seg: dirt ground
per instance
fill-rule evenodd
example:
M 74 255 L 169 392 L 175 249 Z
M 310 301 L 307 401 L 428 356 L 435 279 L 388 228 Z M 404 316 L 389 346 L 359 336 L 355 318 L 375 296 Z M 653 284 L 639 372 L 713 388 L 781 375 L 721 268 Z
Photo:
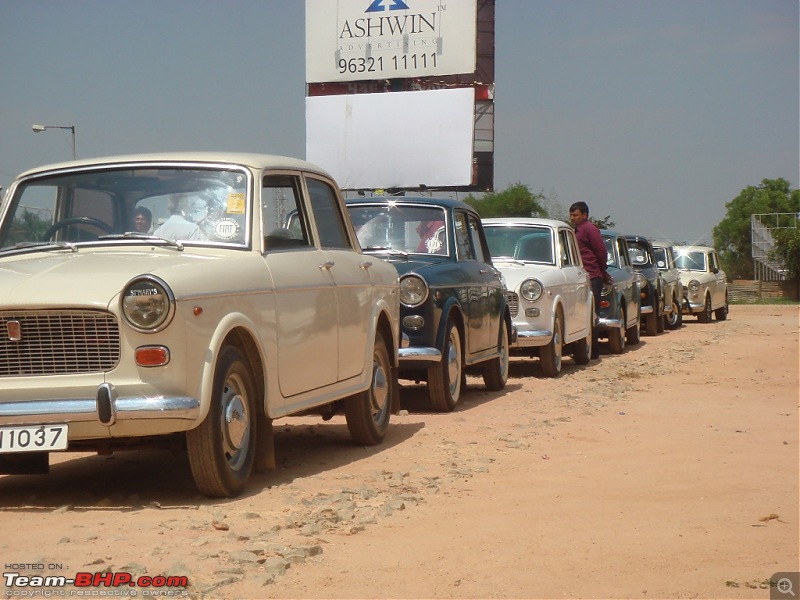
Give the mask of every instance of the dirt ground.
M 0 554 L 5 572 L 27 576 L 106 572 L 143 576 L 188 577 L 189 588 L 65 588 L 65 595 L 181 595 L 199 598 L 769 598 L 768 580 L 777 571 L 799 571 L 799 308 L 795 305 L 732 306 L 728 321 L 702 324 L 690 317 L 681 329 L 646 338 L 620 355 L 604 354 L 584 368 L 567 361 L 561 378 L 543 378 L 536 360 L 513 358 L 510 382 L 502 392 L 489 392 L 473 377 L 462 403 L 452 415 L 426 412 L 421 387 L 403 384 L 404 412 L 394 416 L 387 442 L 376 449 L 351 446 L 343 420 L 291 419 L 276 422 L 279 469 L 256 477 L 244 496 L 230 501 L 208 501 L 194 491 L 184 455 L 140 451 L 107 457 L 60 454 L 48 476 L 0 476 Z M 12 587 L 4 574 L 4 597 L 20 597 L 42 587 Z

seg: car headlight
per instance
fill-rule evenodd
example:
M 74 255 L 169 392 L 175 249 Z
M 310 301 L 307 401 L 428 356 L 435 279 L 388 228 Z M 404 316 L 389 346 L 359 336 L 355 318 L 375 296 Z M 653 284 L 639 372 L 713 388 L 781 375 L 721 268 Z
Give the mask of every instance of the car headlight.
M 401 279 L 399 284 L 400 290 L 400 302 L 404 305 L 412 308 L 421 305 L 427 299 L 429 290 L 426 282 L 420 277 L 416 275 L 410 275 Z
M 647 279 L 642 272 L 637 272 L 636 275 L 636 279 L 640 290 L 645 290 L 647 287 L 648 283 Z
M 543 285 L 537 279 L 526 279 L 520 286 L 520 295 L 527 300 L 533 302 L 537 301 L 541 296 L 543 292 Z
M 612 285 L 608 283 L 604 283 L 602 288 L 601 295 L 602 296 L 608 296 L 611 294 L 612 290 Z
M 694 279 L 689 282 L 688 287 L 692 292 L 695 292 L 699 290 L 700 286 L 700 282 Z
M 173 293 L 164 281 L 152 275 L 146 275 L 131 280 L 124 289 L 121 299 L 121 312 L 128 324 L 135 330 L 146 333 L 152 333 L 164 329 L 170 322 L 174 314 L 175 302 Z

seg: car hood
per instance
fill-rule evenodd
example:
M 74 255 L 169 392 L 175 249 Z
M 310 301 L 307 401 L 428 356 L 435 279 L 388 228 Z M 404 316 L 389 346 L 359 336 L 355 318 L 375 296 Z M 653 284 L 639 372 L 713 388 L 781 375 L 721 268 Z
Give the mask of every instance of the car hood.
M 520 283 L 529 278 L 536 278 L 540 280 L 546 285 L 553 279 L 555 273 L 560 273 L 560 269 L 551 265 L 542 265 L 530 263 L 521 263 L 517 261 L 506 261 L 496 260 L 495 266 L 502 272 L 509 290 L 515 289 Z
M 63 251 L 31 254 L 0 260 L 0 306 L 48 307 L 87 306 L 104 310 L 122 290 L 126 283 L 138 275 L 149 274 L 158 276 L 170 286 L 176 298 L 201 291 L 212 293 L 226 278 L 224 274 L 232 270 L 229 263 L 235 258 L 241 260 L 241 253 L 228 257 L 148 248 L 141 249 L 87 250 L 67 253 Z M 242 273 L 241 262 L 237 261 L 238 273 Z
M 447 266 L 451 266 L 455 268 L 458 263 L 453 262 L 446 257 L 429 260 L 422 260 L 416 259 L 413 255 L 408 258 L 394 257 L 386 258 L 385 256 L 377 255 L 393 265 L 401 276 L 407 273 L 414 272 L 424 276 L 425 272 L 436 271 L 447 268 Z

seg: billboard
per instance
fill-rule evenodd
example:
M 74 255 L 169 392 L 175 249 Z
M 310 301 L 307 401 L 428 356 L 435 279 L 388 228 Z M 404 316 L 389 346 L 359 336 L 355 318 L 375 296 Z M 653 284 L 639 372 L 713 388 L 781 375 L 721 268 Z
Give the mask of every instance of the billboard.
M 442 0 L 306 0 L 306 83 L 428 77 L 476 72 L 476 22 L 477 0 L 459 0 L 447 2 Z
M 469 186 L 473 183 L 473 138 L 475 126 L 475 93 L 472 88 L 404 92 L 306 97 L 306 158 L 330 172 L 343 189 L 402 188 Z

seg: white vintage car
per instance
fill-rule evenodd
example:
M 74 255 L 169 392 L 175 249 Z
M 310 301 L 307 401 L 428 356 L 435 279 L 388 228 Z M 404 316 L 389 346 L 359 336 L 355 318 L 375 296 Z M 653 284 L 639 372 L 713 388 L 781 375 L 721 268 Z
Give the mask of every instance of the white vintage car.
M 507 295 L 513 321 L 517 331 L 517 340 L 512 345 L 512 354 L 539 355 L 542 372 L 549 377 L 556 377 L 561 371 L 563 354 L 571 354 L 577 364 L 584 365 L 590 361 L 594 317 L 593 300 L 589 277 L 583 266 L 578 245 L 572 228 L 562 221 L 533 218 L 488 218 L 482 220 L 493 263 L 503 272 L 508 291 Z
M 362 255 L 336 182 L 312 163 L 283 157 L 221 153 L 182 153 L 92 159 L 38 168 L 19 175 L 7 192 L 0 217 L 0 473 L 47 472 L 50 452 L 68 450 L 107 452 L 150 444 L 170 444 L 187 450 L 193 476 L 200 491 L 215 498 L 239 494 L 254 469 L 274 467 L 272 420 L 291 415 L 317 413 L 326 418 L 342 410 L 354 442 L 375 445 L 384 438 L 397 392 L 397 356 L 399 344 L 399 295 L 396 270 L 386 262 Z
M 710 246 L 674 246 L 672 250 L 675 264 L 680 274 L 680 279 L 684 289 L 683 314 L 696 315 L 699 321 L 706 323 L 712 321 L 712 311 L 717 320 L 723 320 L 727 318 L 729 302 L 727 282 L 725 272 L 721 269 L 719 259 L 715 250 Z

